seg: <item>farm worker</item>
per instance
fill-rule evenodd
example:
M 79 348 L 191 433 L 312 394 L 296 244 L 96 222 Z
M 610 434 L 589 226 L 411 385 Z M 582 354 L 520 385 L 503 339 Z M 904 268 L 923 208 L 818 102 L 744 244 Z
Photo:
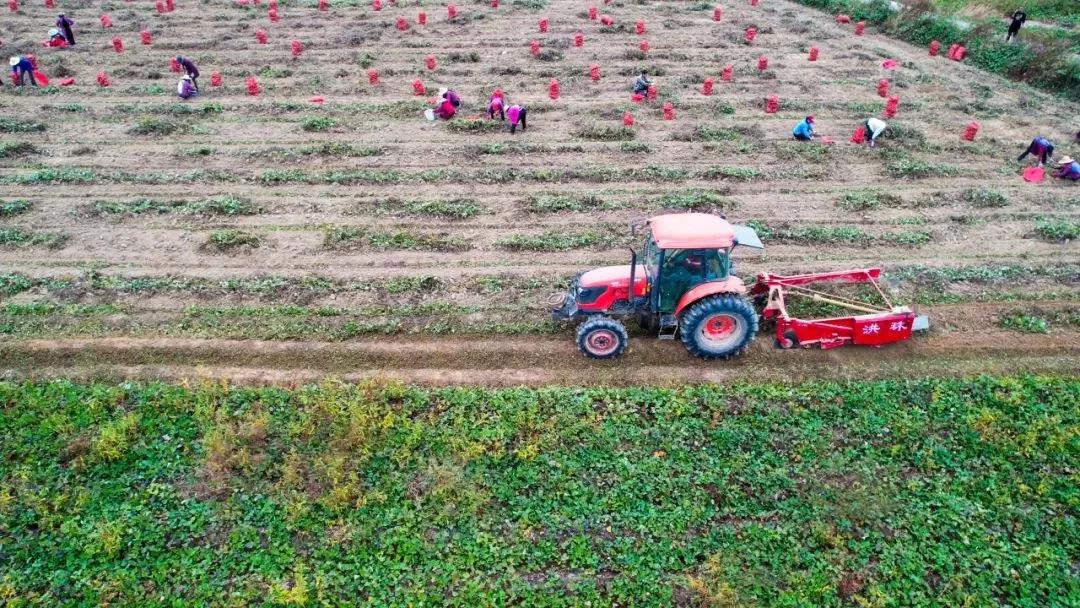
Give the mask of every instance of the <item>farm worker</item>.
M 184 75 L 179 82 L 177 88 L 177 93 L 180 98 L 187 99 L 198 94 L 198 92 L 194 85 L 190 76 Z
M 67 17 L 63 13 L 59 14 L 56 22 L 56 26 L 64 36 L 68 45 L 75 46 L 75 39 L 72 28 L 74 21 Z
M 12 73 L 12 79 L 15 86 L 22 86 L 24 83 L 24 77 L 28 76 L 31 84 L 36 87 L 37 83 L 34 77 L 33 70 L 33 66 L 30 60 L 23 56 L 14 56 L 9 59 L 9 63 Z
M 814 116 L 806 116 L 804 120 L 797 124 L 793 131 L 793 135 L 796 140 L 809 141 L 814 137 Z
M 187 76 L 190 76 L 192 84 L 196 92 L 199 90 L 197 80 L 200 74 L 198 68 L 192 60 L 183 56 L 177 56 L 176 59 L 177 63 L 185 70 Z
M 496 113 L 500 114 L 500 119 L 504 121 L 506 120 L 505 106 L 505 101 L 500 92 L 496 92 L 489 100 L 488 109 L 489 118 L 493 120 Z
M 648 77 L 646 72 L 643 70 L 634 83 L 633 88 L 633 92 L 637 94 L 646 94 L 649 88 L 653 83 Z
M 1011 18 L 1012 20 L 1007 32 L 1006 42 L 1009 42 L 1012 38 L 1017 37 L 1019 30 L 1026 20 L 1026 14 L 1023 8 L 1019 8 L 1012 14 Z
M 439 100 L 434 110 L 434 115 L 440 119 L 448 120 L 454 117 L 460 104 L 460 99 L 454 91 L 443 88 L 439 92 Z
M 516 133 L 517 125 L 520 123 L 523 132 L 527 129 L 527 109 L 526 107 L 516 104 L 511 106 L 507 110 L 507 118 L 510 124 L 510 131 L 512 134 Z
M 888 126 L 886 122 L 876 117 L 872 117 L 866 121 L 865 125 L 866 133 L 868 137 L 869 147 L 873 148 L 875 146 L 876 140 L 882 133 L 884 133 Z
M 1040 135 L 1033 139 L 1029 147 L 1016 160 L 1021 161 L 1030 154 L 1034 155 L 1039 161 L 1039 166 L 1045 164 L 1053 155 L 1055 147 L 1048 139 Z
M 55 47 L 63 47 L 68 46 L 67 40 L 59 29 L 54 28 L 49 30 L 48 39 L 46 42 L 46 46 Z
M 1080 181 L 1080 163 L 1068 156 L 1064 156 L 1060 161 L 1058 171 L 1053 174 L 1053 176 L 1062 179 L 1067 179 L 1073 181 Z

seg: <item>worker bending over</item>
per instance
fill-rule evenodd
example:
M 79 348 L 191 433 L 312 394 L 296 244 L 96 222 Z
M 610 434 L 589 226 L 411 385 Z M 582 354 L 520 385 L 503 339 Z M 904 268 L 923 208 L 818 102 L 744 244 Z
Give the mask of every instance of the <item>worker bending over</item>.
M 500 120 L 506 121 L 505 100 L 501 90 L 496 88 L 489 100 L 488 109 L 489 118 L 493 120 L 497 112 L 500 116 Z
M 33 65 L 29 58 L 22 56 L 14 56 L 9 59 L 9 64 L 11 67 L 12 79 L 15 86 L 23 86 L 25 78 L 29 78 L 30 85 L 38 86 L 34 76 L 34 72 Z
M 876 139 L 885 132 L 888 127 L 887 123 L 885 121 L 875 117 L 871 117 L 865 122 L 864 126 L 866 130 L 867 139 L 870 147 L 875 147 Z
M 1052 142 L 1040 135 L 1034 138 L 1026 150 L 1016 159 L 1021 162 L 1030 154 L 1035 156 L 1039 162 L 1039 166 L 1045 164 L 1048 160 L 1052 158 L 1055 148 Z
M 460 98 L 456 92 L 449 89 L 444 88 L 439 90 L 439 97 L 434 110 L 435 117 L 445 120 L 449 120 L 455 116 L 460 103 Z
M 507 116 L 510 126 L 510 131 L 512 134 L 516 133 L 518 123 L 520 123 L 522 131 L 527 130 L 527 108 L 521 105 L 513 104 L 507 110 Z
M 187 76 L 189 76 L 192 84 L 197 93 L 199 90 L 197 79 L 200 74 L 196 64 L 190 59 L 183 56 L 177 56 L 176 61 L 184 70 Z

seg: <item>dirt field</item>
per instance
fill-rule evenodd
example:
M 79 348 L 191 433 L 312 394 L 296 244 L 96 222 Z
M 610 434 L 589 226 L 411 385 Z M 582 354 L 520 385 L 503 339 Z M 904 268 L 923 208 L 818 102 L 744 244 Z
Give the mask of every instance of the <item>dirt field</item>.
M 5 308 L 0 309 L 0 368 L 10 375 L 179 377 L 202 376 L 291 383 L 331 373 L 350 378 L 381 376 L 426 383 L 677 382 L 739 378 L 848 377 L 1003 371 L 1077 371 L 1079 251 L 1051 227 L 1075 231 L 1080 189 L 1051 180 L 1035 186 L 1022 181 L 1016 157 L 1036 133 L 1052 138 L 1060 156 L 1080 154 L 1071 141 L 1080 107 L 866 31 L 860 38 L 828 16 L 782 0 L 724 4 L 723 20 L 713 23 L 711 5 L 682 2 L 616 2 L 601 8 L 616 20 L 610 32 L 584 16 L 589 3 L 554 0 L 541 10 L 463 2 L 451 23 L 444 5 L 424 2 L 428 25 L 416 26 L 417 2 L 387 3 L 382 10 L 331 0 L 329 13 L 317 12 L 315 1 L 281 4 L 279 24 L 260 6 L 179 1 L 173 14 L 157 15 L 151 3 L 92 2 L 66 11 L 77 23 L 77 51 L 39 47 L 57 12 L 28 1 L 0 22 L 3 50 L 34 52 L 49 77 L 74 76 L 75 86 L 53 89 L 0 89 L 0 114 L 12 132 L 43 122 L 45 131 L 4 133 L 0 172 L 0 201 L 29 200 L 28 209 L 0 217 L 7 243 L 0 251 Z M 579 270 L 627 260 L 628 224 L 666 208 L 714 210 L 764 228 L 765 253 L 741 253 L 736 272 L 747 279 L 763 269 L 782 273 L 883 265 L 900 300 L 913 303 L 932 317 L 933 331 L 907 344 L 879 350 L 777 352 L 768 334 L 739 362 L 705 363 L 691 359 L 679 344 L 638 337 L 622 362 L 596 366 L 577 356 L 570 329 L 549 324 L 545 300 Z M 465 132 L 422 119 L 423 104 L 442 85 L 462 93 L 466 117 L 479 116 L 494 86 L 529 107 L 529 130 L 513 135 L 464 122 Z M 856 127 L 885 106 L 875 87 L 883 77 L 901 100 L 893 134 L 872 150 L 847 142 Z M 169 58 L 179 52 L 198 62 L 204 95 L 186 103 L 176 100 Z M 790 142 L 791 128 L 808 113 L 835 146 Z M 631 104 L 629 85 L 642 66 L 655 76 L 659 100 Z M 218 251 L 212 243 L 237 236 L 240 230 L 259 242 Z M 625 110 L 636 117 L 631 137 L 618 133 Z M 965 124 L 981 124 L 975 143 L 961 140 Z M 251 98 L 244 84 L 255 74 L 264 92 Z M 530 56 L 531 39 L 538 39 L 550 62 Z M 780 112 L 764 113 L 767 95 L 779 95 Z M 562 84 L 558 101 L 547 99 L 552 77 Z M 419 77 L 429 95 L 413 97 L 411 82 Z M 674 104 L 676 120 L 662 120 L 663 101 Z M 300 60 L 290 56 L 292 38 L 305 46 Z M 703 80 L 717 79 L 712 97 L 701 94 Z M 733 82 L 719 80 L 724 65 L 734 65 Z M 895 72 L 881 69 L 886 57 L 903 63 Z M 380 70 L 380 84 L 368 85 L 367 69 Z M 742 39 L 748 25 L 759 31 L 752 45 Z M 587 78 L 592 63 L 602 68 L 599 83 Z M 409 19 L 408 32 L 394 29 L 397 15 Z M 152 46 L 138 44 L 142 29 L 153 33 Z M 126 52 L 114 53 L 111 37 L 122 37 Z M 99 71 L 109 74 L 110 88 L 95 85 Z M 821 48 L 817 62 L 806 61 L 810 45 Z M 539 18 L 550 18 L 550 33 L 538 33 Z M 113 18 L 111 30 L 97 23 L 103 11 Z M 268 31 L 269 44 L 257 44 L 256 29 Z M 582 49 L 571 46 L 579 29 L 586 37 Z M 647 22 L 644 36 L 633 33 L 636 19 Z M 428 54 L 439 62 L 434 72 L 423 65 Z M 768 57 L 768 70 L 758 74 L 758 57 Z M 209 86 L 217 70 L 225 85 Z

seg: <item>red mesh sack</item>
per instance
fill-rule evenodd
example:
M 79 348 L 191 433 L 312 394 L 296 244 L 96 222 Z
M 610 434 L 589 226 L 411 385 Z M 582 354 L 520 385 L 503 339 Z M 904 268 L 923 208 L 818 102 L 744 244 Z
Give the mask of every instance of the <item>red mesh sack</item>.
M 646 30 L 646 25 L 644 19 L 638 19 L 635 23 L 635 32 L 637 35 L 641 35 L 645 34 Z
M 584 43 L 584 34 L 581 32 L 577 32 L 574 37 L 574 47 L 582 47 Z
M 549 29 L 549 20 L 546 18 L 541 18 L 539 21 L 539 31 L 542 33 L 547 33 Z
M 549 84 L 549 98 L 553 100 L 558 100 L 560 93 L 560 84 L 557 79 L 552 79 Z
M 641 40 L 639 44 L 639 49 L 640 49 L 642 53 L 648 53 L 650 49 L 650 45 L 648 41 L 646 40 Z
M 595 82 L 600 80 L 601 76 L 600 67 L 598 64 L 591 64 L 589 68 L 589 75 L 591 79 Z
M 216 87 L 220 87 L 223 83 L 221 73 L 216 71 L 211 73 L 210 82 L 211 86 Z
M 665 102 L 662 107 L 663 115 L 663 120 L 675 120 L 675 112 L 673 104 L 670 102 Z
M 864 126 L 859 126 L 854 132 L 851 141 L 852 143 L 861 144 L 865 142 L 866 134 L 866 130 Z
M 152 45 L 152 37 L 150 31 L 141 31 L 140 34 L 141 43 L 144 45 Z
M 120 37 L 116 36 L 118 37 L 113 37 L 112 42 L 113 47 L 116 53 L 124 53 L 124 48 L 123 43 Z
M 597 7 L 588 7 L 588 18 L 591 20 L 598 20 L 598 11 Z
M 246 86 L 249 96 L 256 96 L 260 94 L 261 90 L 260 86 L 256 78 L 252 76 L 247 78 L 246 82 Z
M 425 65 L 428 70 L 435 70 L 437 67 L 437 63 L 436 59 L 434 55 L 427 55 L 425 59 Z
M 426 90 L 421 80 L 417 79 L 412 82 L 413 92 L 414 96 L 422 96 L 426 94 Z
M 530 41 L 530 53 L 534 56 L 538 56 L 540 53 L 540 42 L 534 39 Z
M 936 39 L 930 43 L 929 48 L 929 56 L 936 56 L 939 54 L 940 44 Z
M 808 59 L 811 63 L 817 61 L 819 53 L 819 48 L 815 46 L 810 48 L 809 53 Z
M 877 93 L 879 97 L 886 98 L 888 97 L 890 84 L 887 79 L 882 79 L 878 81 L 877 89 Z
M 978 132 L 979 128 L 979 124 L 973 121 L 966 126 L 963 135 L 963 139 L 970 141 L 974 141 Z
M 379 84 L 379 74 L 378 70 L 374 69 L 369 69 L 367 73 L 369 85 L 375 86 Z
M 862 36 L 864 32 L 865 26 L 865 21 L 858 21 L 855 26 L 855 35 Z
M 102 14 L 100 17 L 100 22 L 103 28 L 111 28 L 113 25 L 111 18 L 106 14 Z
M 293 39 L 290 44 L 292 56 L 294 57 L 300 57 L 303 51 L 303 47 L 302 43 L 298 40 Z
M 449 4 L 447 7 L 448 17 L 451 21 L 456 18 L 458 14 L 458 10 L 455 4 Z
M 267 44 L 267 33 L 263 30 L 256 30 L 255 34 L 258 44 Z
M 97 74 L 97 81 L 100 87 L 106 87 L 110 86 L 110 82 L 107 74 L 103 70 Z
M 711 96 L 713 93 L 715 79 L 711 77 L 707 77 L 704 81 L 702 88 L 702 94 L 706 96 Z
M 417 23 L 420 25 L 425 25 L 427 21 L 427 16 L 425 11 L 419 11 L 417 17 Z
M 402 31 L 406 31 L 409 26 L 405 18 L 400 16 L 396 18 L 396 22 L 395 26 L 397 30 Z
M 713 22 L 719 22 L 722 20 L 722 16 L 723 12 L 721 6 L 715 6 L 713 12 Z
M 624 126 L 630 127 L 634 125 L 634 118 L 632 113 L 628 111 L 624 113 L 622 121 Z
M 721 81 L 731 81 L 733 74 L 733 65 L 727 65 L 722 68 L 721 73 Z
M 765 113 L 775 113 L 779 111 L 780 101 L 778 95 L 771 95 L 766 98 L 766 102 Z

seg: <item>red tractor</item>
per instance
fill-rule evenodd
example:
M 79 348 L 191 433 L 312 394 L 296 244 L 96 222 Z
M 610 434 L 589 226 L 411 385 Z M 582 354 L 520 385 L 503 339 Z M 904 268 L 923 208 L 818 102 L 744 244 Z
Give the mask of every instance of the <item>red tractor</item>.
M 751 290 L 733 273 L 732 250 L 737 246 L 765 248 L 753 228 L 729 224 L 723 217 L 699 213 L 657 215 L 649 220 L 643 260 L 632 249 L 630 265 L 597 268 L 576 276 L 568 293 L 557 296 L 552 314 L 554 320 L 584 319 L 577 331 L 577 343 L 583 354 L 596 359 L 618 358 L 627 349 L 628 335 L 622 319 L 634 317 L 644 330 L 657 333 L 661 340 L 679 337 L 690 352 L 705 359 L 725 359 L 743 353 L 758 331 L 759 319 L 775 320 L 777 345 L 785 348 L 817 346 L 825 349 L 846 344 L 881 345 L 910 338 L 912 330 L 925 329 L 929 323 L 904 306 L 894 307 L 877 285 L 880 268 L 796 276 L 760 275 Z M 803 296 L 816 301 L 853 310 L 864 314 L 808 321 L 789 316 L 784 296 Z M 806 286 L 819 282 L 871 283 L 885 303 L 879 306 L 814 290 Z

